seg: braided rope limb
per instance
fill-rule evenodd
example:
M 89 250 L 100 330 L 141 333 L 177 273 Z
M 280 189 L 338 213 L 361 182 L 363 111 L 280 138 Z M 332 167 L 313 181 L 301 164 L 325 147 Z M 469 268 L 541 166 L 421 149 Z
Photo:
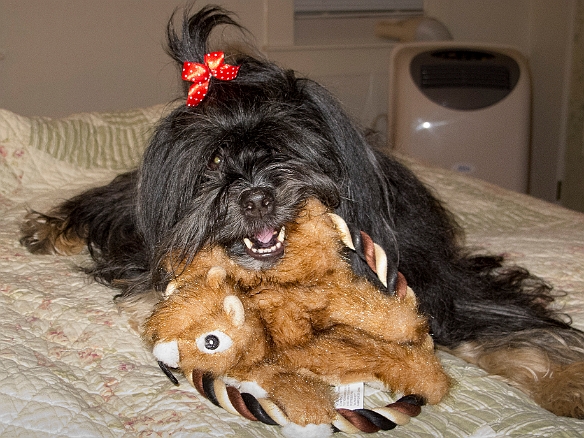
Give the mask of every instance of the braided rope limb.
M 194 369 L 190 380 L 199 393 L 214 404 L 233 414 L 239 415 L 251 421 L 259 421 L 265 424 L 284 426 L 291 423 L 287 416 L 274 402 L 267 398 L 257 398 L 248 393 L 241 393 L 237 388 L 227 385 L 220 379 L 215 379 L 210 374 Z M 391 430 L 398 426 L 407 424 L 411 418 L 421 414 L 421 408 L 425 403 L 424 398 L 416 395 L 407 395 L 388 405 L 371 409 L 337 409 L 337 416 L 331 424 L 334 432 L 355 433 L 372 433 L 382 430 Z

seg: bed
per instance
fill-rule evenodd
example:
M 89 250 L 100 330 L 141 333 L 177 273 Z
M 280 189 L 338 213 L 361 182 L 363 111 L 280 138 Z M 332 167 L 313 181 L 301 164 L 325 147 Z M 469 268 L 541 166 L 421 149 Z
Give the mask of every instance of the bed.
M 0 436 L 133 437 L 137 436 L 262 437 L 278 436 L 278 427 L 245 420 L 211 404 L 182 378 L 177 388 L 161 373 L 153 358 L 112 301 L 113 291 L 91 281 L 77 268 L 90 262 L 87 254 L 71 257 L 30 255 L 19 243 L 19 223 L 27 208 L 43 209 L 89 186 L 109 181 L 116 173 L 135 166 L 153 125 L 167 107 L 159 106 L 115 113 L 81 114 L 59 119 L 21 117 L 3 109 L 0 113 Z M 494 253 L 504 253 L 555 285 L 560 295 L 555 305 L 571 315 L 575 326 L 584 330 L 584 215 L 467 177 L 407 160 L 416 173 L 445 201 L 467 231 L 467 243 Z M 538 407 L 525 395 L 473 366 L 443 352 L 437 353 L 455 384 L 449 396 L 437 406 L 427 406 L 408 424 L 378 435 L 398 437 L 429 436 L 460 437 L 536 436 L 571 437 L 584 435 L 584 421 L 557 417 Z M 390 401 L 388 394 L 366 387 L 366 406 L 379 406 Z

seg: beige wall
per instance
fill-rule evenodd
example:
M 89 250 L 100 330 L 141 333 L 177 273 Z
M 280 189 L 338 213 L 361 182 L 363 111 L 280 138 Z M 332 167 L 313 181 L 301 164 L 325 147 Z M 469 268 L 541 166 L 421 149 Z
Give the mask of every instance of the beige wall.
M 176 97 L 181 87 L 176 68 L 163 50 L 165 26 L 174 8 L 184 5 L 184 0 L 0 0 L 0 106 L 24 115 L 61 116 L 76 112 L 118 110 L 150 105 L 168 101 Z M 293 68 L 324 83 L 339 95 L 351 112 L 368 126 L 384 129 L 387 100 L 387 61 L 391 44 L 384 40 L 376 40 L 370 27 L 371 35 L 354 44 L 352 36 L 364 30 L 343 22 L 347 30 L 340 33 L 345 39 L 339 43 L 329 40 L 326 46 L 322 44 L 318 35 L 309 35 L 299 44 L 295 44 L 293 0 L 217 0 L 219 4 L 234 12 L 251 33 L 251 40 L 271 58 L 285 66 Z M 328 27 L 339 24 L 327 22 Z M 208 3 L 198 0 L 197 5 Z
M 0 106 L 25 115 L 60 116 L 75 112 L 125 109 L 165 102 L 177 96 L 179 85 L 176 69 L 163 50 L 165 25 L 173 9 L 185 1 L 178 0 L 0 0 Z M 546 0 L 425 0 L 427 14 L 443 21 L 456 39 L 510 44 L 519 48 L 529 58 L 534 81 L 533 144 L 531 193 L 548 200 L 555 200 L 556 182 L 562 174 L 567 112 L 571 21 L 575 0 L 550 1 Z M 321 81 L 335 92 L 351 112 L 366 126 L 384 130 L 388 90 L 387 61 L 392 43 L 363 36 L 364 30 L 348 22 L 334 24 L 345 27 L 338 40 L 331 38 L 330 21 L 312 26 L 312 33 L 295 34 L 293 15 L 293 0 L 217 0 L 221 4 L 234 11 L 255 37 L 255 41 L 272 59 Z M 322 38 L 317 34 L 322 25 Z
M 167 22 L 174 9 L 185 4 L 186 0 L 0 0 L 0 106 L 24 115 L 61 116 L 76 112 L 126 109 L 165 102 L 176 97 L 180 87 L 176 68 L 164 51 L 165 30 Z M 264 0 L 224 0 L 218 2 L 235 11 L 254 35 L 264 36 Z
M 25 115 L 59 116 L 75 112 L 121 109 L 158 103 L 173 97 L 176 91 L 175 69 L 164 52 L 162 46 L 165 26 L 168 18 L 179 1 L 129 1 L 107 0 L 94 1 L 84 0 L 0 0 L 0 51 L 4 58 L 0 61 L 0 106 Z

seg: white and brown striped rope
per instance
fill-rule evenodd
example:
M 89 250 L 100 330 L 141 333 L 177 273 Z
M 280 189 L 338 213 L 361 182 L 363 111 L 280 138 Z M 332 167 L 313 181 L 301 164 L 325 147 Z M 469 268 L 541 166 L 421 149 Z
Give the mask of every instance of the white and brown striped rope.
M 228 385 L 222 380 L 201 371 L 194 370 L 192 374 L 192 382 L 197 391 L 215 405 L 224 409 L 229 412 L 243 417 L 252 421 L 259 421 L 265 424 L 284 426 L 291 422 L 284 412 L 271 400 L 267 398 L 257 398 L 249 393 L 241 392 L 235 387 Z M 390 430 L 399 425 L 406 425 L 412 417 L 418 416 L 425 401 L 421 396 L 413 395 L 407 395 L 394 402 L 378 408 L 349 410 L 350 409 L 337 409 L 337 416 L 332 425 L 334 432 L 355 433 L 373 433 L 382 430 Z

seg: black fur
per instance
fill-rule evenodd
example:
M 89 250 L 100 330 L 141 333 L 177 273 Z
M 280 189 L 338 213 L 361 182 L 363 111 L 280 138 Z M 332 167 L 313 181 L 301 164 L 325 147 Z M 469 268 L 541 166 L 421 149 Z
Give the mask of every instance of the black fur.
M 471 254 L 458 243 L 459 230 L 451 216 L 423 184 L 401 163 L 373 149 L 360 129 L 351 121 L 336 100 L 320 85 L 264 60 L 236 52 L 227 56 L 227 63 L 242 66 L 236 79 L 229 81 L 212 80 L 207 97 L 195 108 L 181 104 L 158 124 L 138 170 L 118 177 L 108 186 L 95 188 L 59 206 L 49 214 L 66 222 L 66 228 L 85 238 L 96 263 L 90 273 L 99 281 L 122 289 L 121 298 L 132 296 L 154 288 L 162 291 L 169 277 L 163 261 L 170 252 L 189 258 L 208 242 L 223 244 L 239 263 L 252 270 L 276 262 L 278 257 L 254 258 L 246 250 L 242 238 L 256 235 L 264 229 L 276 230 L 291 221 L 306 199 L 315 196 L 354 226 L 366 232 L 391 255 L 390 279 L 400 270 L 418 296 L 422 311 L 429 316 L 436 343 L 453 348 L 464 341 L 495 338 L 520 331 L 545 328 L 561 332 L 578 333 L 546 306 L 552 299 L 549 286 L 520 267 L 506 266 L 500 257 Z M 187 19 L 178 33 L 171 23 L 168 28 L 169 53 L 181 66 L 184 61 L 202 62 L 210 31 L 218 25 L 236 25 L 227 12 L 215 7 L 207 7 Z M 368 276 L 366 268 L 357 259 L 353 261 L 357 273 Z M 29 236 L 22 240 L 34 249 Z

